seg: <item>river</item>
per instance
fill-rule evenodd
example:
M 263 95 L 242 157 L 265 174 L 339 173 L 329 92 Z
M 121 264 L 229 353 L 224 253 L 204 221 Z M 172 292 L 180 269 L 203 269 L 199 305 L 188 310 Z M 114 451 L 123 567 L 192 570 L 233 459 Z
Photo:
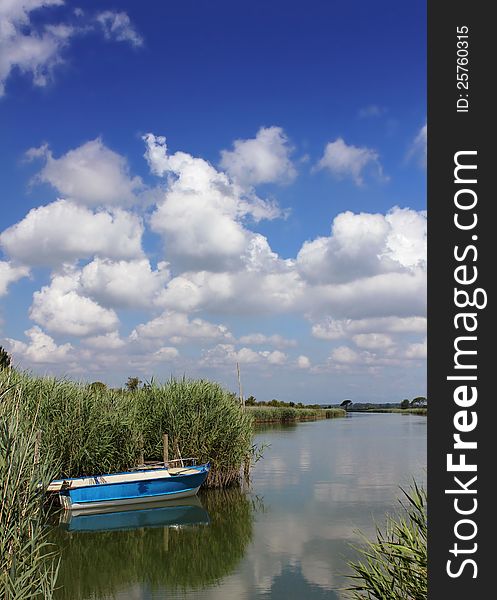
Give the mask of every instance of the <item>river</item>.
M 426 475 L 426 417 L 413 415 L 351 413 L 345 418 L 302 423 L 290 426 L 268 426 L 257 429 L 255 442 L 266 445 L 263 458 L 253 468 L 251 486 L 247 490 L 205 491 L 188 503 L 184 501 L 175 507 L 166 503 L 151 511 L 119 520 L 87 521 L 73 519 L 52 530 L 52 539 L 62 550 L 59 581 L 62 586 L 56 596 L 62 600 L 164 600 L 341 600 L 344 596 L 341 590 L 346 584 L 347 561 L 356 555 L 352 546 L 360 541 L 359 531 L 372 537 L 376 524 L 384 523 L 386 514 L 396 511 L 401 494 L 399 486 L 408 487 L 413 478 L 424 482 Z

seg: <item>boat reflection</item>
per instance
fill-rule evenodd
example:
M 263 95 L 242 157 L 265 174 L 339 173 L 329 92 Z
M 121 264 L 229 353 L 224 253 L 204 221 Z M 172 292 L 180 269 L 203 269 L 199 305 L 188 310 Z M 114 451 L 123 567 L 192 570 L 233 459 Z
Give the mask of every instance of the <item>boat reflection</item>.
M 96 532 L 128 530 L 147 527 L 174 527 L 178 528 L 193 525 L 208 525 L 210 521 L 209 516 L 198 497 L 194 497 L 150 503 L 137 504 L 127 507 L 121 507 L 125 510 L 117 511 L 111 508 L 97 510 L 71 511 L 62 511 L 60 517 L 60 524 L 63 529 L 70 532 Z
M 118 597 L 136 597 L 137 589 L 157 591 L 158 597 L 168 597 L 175 590 L 198 590 L 218 583 L 233 571 L 243 556 L 252 536 L 253 513 L 257 510 L 250 497 L 238 489 L 201 491 L 199 496 L 160 503 L 118 512 L 78 513 L 57 516 L 57 525 L 50 530 L 50 540 L 61 554 L 57 591 L 54 596 L 58 600 L 97 600 Z

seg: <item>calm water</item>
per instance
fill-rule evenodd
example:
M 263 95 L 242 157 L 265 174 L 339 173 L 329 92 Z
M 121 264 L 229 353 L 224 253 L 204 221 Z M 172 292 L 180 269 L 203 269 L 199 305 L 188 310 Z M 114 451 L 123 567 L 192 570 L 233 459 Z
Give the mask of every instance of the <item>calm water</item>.
M 60 599 L 74 600 L 93 599 L 146 600 L 171 599 L 240 600 L 336 600 L 342 598 L 340 588 L 344 586 L 347 560 L 355 556 L 350 544 L 358 541 L 357 529 L 372 535 L 375 523 L 384 523 L 385 513 L 396 510 L 399 486 L 408 486 L 412 476 L 424 481 L 426 461 L 426 418 L 412 415 L 354 413 L 346 418 L 259 429 L 256 442 L 269 444 L 264 459 L 256 464 L 249 490 L 210 491 L 187 503 L 183 501 L 176 506 L 165 504 L 154 510 L 105 520 L 76 518 L 54 529 L 53 538 L 62 549 Z

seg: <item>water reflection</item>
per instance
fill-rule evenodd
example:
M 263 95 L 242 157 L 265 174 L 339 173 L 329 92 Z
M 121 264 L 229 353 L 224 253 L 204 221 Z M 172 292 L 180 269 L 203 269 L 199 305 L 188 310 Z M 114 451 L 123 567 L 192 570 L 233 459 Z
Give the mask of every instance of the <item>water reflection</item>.
M 140 522 L 132 515 L 125 529 L 108 521 L 104 531 L 92 531 L 93 524 L 74 521 L 55 531 L 54 538 L 63 551 L 60 582 L 66 587 L 59 592 L 58 600 L 115 599 L 122 600 L 284 600 L 336 600 L 343 597 L 340 590 L 346 585 L 347 560 L 355 558 L 352 544 L 359 543 L 358 529 L 372 536 L 376 523 L 383 524 L 386 514 L 396 509 L 400 485 L 407 487 L 412 477 L 422 480 L 426 474 L 426 417 L 390 414 L 377 415 L 356 413 L 346 418 L 306 423 L 290 426 L 266 426 L 258 428 L 255 442 L 269 444 L 264 459 L 258 462 L 253 472 L 250 491 L 230 490 L 226 492 L 210 491 L 200 496 L 201 505 L 192 506 L 182 515 L 198 522 L 178 526 L 171 523 L 178 518 L 169 513 L 169 523 Z
M 60 548 L 62 555 L 58 580 L 60 587 L 55 597 L 61 600 L 75 600 L 111 598 L 128 590 L 135 596 L 137 586 L 147 588 L 147 595 L 154 590 L 193 590 L 217 583 L 235 569 L 252 537 L 253 503 L 239 490 L 234 489 L 221 492 L 206 492 L 199 498 L 156 507 L 105 514 L 63 516 L 60 526 L 53 529 L 51 541 Z

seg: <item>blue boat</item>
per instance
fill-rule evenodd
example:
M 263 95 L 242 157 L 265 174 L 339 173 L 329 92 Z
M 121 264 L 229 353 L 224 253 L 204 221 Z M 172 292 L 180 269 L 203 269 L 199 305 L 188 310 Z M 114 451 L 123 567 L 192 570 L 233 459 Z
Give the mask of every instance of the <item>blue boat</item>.
M 67 510 L 81 510 L 119 507 L 131 504 L 181 498 L 194 496 L 207 478 L 210 466 L 206 464 L 172 468 L 164 465 L 154 468 L 141 468 L 131 471 L 88 477 L 71 478 L 53 481 L 48 488 L 48 492 L 58 492 L 62 507 Z
M 209 516 L 197 496 L 175 500 L 134 504 L 117 510 L 112 508 L 92 510 L 88 509 L 82 511 L 74 510 L 61 512 L 60 526 L 68 532 L 95 532 L 133 530 L 138 528 L 165 527 L 181 528 L 189 526 L 208 525 L 210 521 Z

